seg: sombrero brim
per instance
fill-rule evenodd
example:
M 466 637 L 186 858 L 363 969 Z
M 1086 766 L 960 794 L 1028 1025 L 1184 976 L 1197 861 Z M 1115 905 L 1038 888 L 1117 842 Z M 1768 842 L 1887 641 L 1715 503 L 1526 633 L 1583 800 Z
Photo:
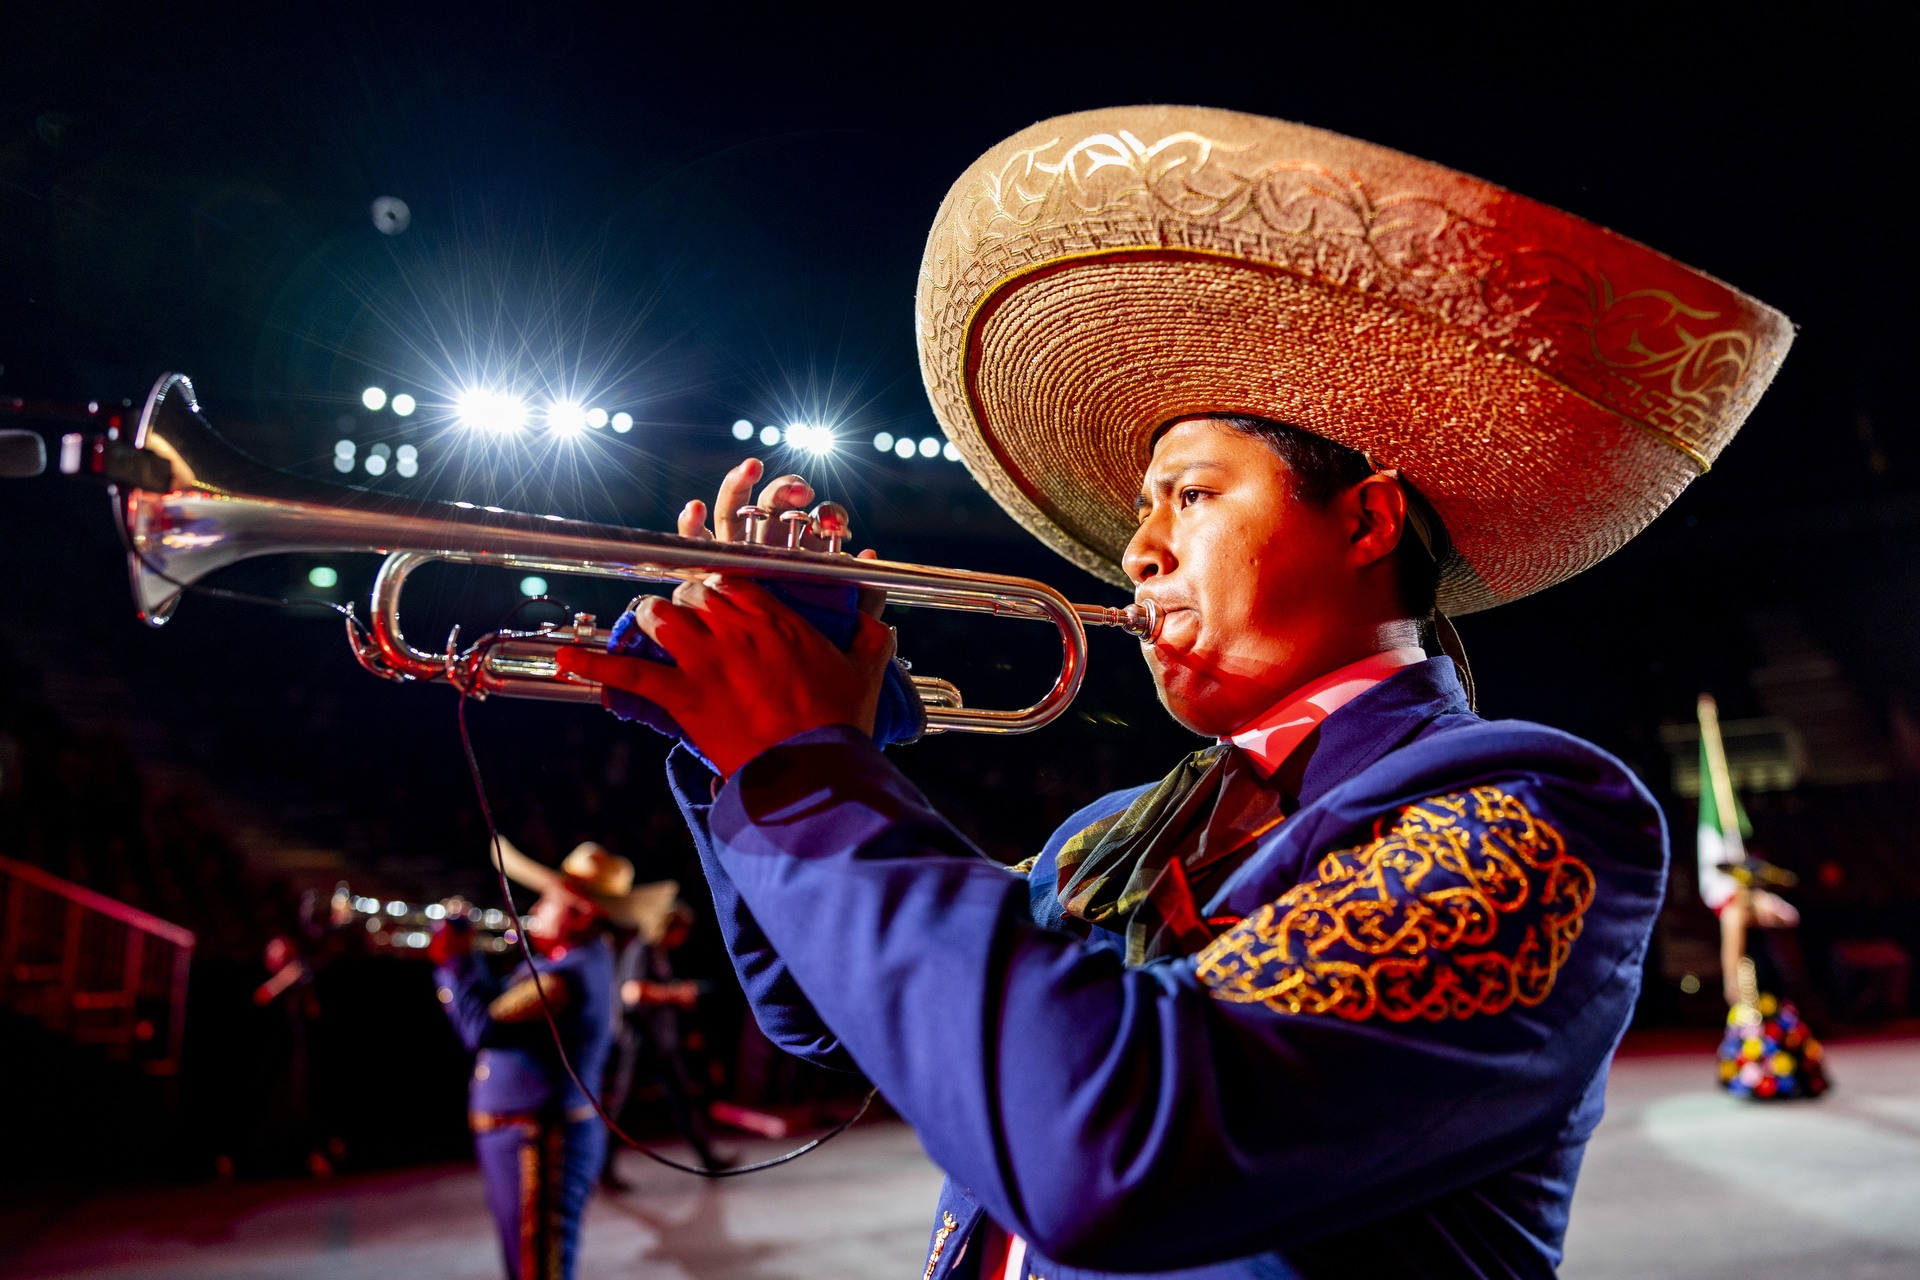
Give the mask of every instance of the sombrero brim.
M 1308 127 L 1207 108 L 1115 108 L 1045 121 L 990 150 L 952 188 L 927 245 L 917 307 L 923 374 L 943 427 L 978 480 L 1022 524 L 1075 563 L 1116 584 L 1153 431 L 1177 417 L 1246 413 L 1291 422 L 1399 469 L 1438 510 L 1455 550 L 1441 577 L 1439 607 L 1457 615 L 1515 599 L 1586 569 L 1643 528 L 1724 448 L 1777 368 L 1792 335 L 1785 316 L 1711 278 L 1592 224 L 1434 164 Z
M 521 852 L 503 837 L 499 842 L 500 866 L 513 881 L 541 893 L 563 886 L 592 902 L 611 921 L 620 927 L 637 930 L 647 942 L 657 942 L 663 936 L 679 895 L 678 882 L 667 880 L 635 886 L 626 894 L 617 896 L 598 893 L 582 882 Z

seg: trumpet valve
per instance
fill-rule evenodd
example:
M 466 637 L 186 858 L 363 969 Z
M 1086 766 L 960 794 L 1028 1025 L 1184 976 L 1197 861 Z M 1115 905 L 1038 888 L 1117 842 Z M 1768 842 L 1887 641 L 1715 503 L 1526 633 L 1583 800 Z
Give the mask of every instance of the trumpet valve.
M 779 517 L 786 529 L 786 546 L 790 549 L 800 549 L 804 535 L 810 530 L 812 519 L 807 512 L 796 509 L 783 512 Z
M 850 516 L 846 508 L 840 504 L 831 501 L 818 504 L 811 514 L 812 531 L 827 544 L 826 548 L 829 553 L 839 553 L 850 532 Z
M 738 509 L 735 514 L 737 519 L 743 524 L 744 541 L 763 544 L 767 541 L 767 530 L 771 517 L 771 513 L 756 505 L 748 505 Z
M 578 643 L 589 643 L 593 641 L 596 628 L 596 615 L 584 612 L 578 612 L 574 614 L 573 625 L 574 640 Z

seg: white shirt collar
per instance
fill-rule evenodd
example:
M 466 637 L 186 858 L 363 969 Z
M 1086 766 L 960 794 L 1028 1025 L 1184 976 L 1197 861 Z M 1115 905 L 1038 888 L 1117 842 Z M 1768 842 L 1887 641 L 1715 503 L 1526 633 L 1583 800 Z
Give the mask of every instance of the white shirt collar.
M 1224 740 L 1240 747 L 1253 759 L 1262 776 L 1270 776 L 1314 729 L 1336 710 L 1401 669 L 1427 659 L 1426 651 L 1416 645 L 1377 653 L 1323 675 L 1293 692 Z

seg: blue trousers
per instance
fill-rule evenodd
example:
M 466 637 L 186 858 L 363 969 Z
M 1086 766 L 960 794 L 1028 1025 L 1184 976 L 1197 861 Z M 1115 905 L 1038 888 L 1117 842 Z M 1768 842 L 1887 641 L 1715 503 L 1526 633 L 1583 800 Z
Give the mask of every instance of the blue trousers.
M 592 1115 L 585 1119 L 519 1117 L 475 1135 L 475 1152 L 482 1172 L 488 1203 L 500 1236 L 509 1280 L 573 1280 L 580 1223 L 589 1194 L 603 1164 L 607 1138 L 603 1123 Z

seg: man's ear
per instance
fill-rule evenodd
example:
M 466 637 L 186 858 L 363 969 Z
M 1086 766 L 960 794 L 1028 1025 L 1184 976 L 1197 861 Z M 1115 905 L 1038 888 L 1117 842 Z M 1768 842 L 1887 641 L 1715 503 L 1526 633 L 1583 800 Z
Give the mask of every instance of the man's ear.
M 1377 472 L 1359 482 L 1348 494 L 1353 522 L 1351 541 L 1355 567 L 1363 567 L 1390 556 L 1398 546 L 1407 526 L 1408 501 L 1405 491 L 1397 477 Z

